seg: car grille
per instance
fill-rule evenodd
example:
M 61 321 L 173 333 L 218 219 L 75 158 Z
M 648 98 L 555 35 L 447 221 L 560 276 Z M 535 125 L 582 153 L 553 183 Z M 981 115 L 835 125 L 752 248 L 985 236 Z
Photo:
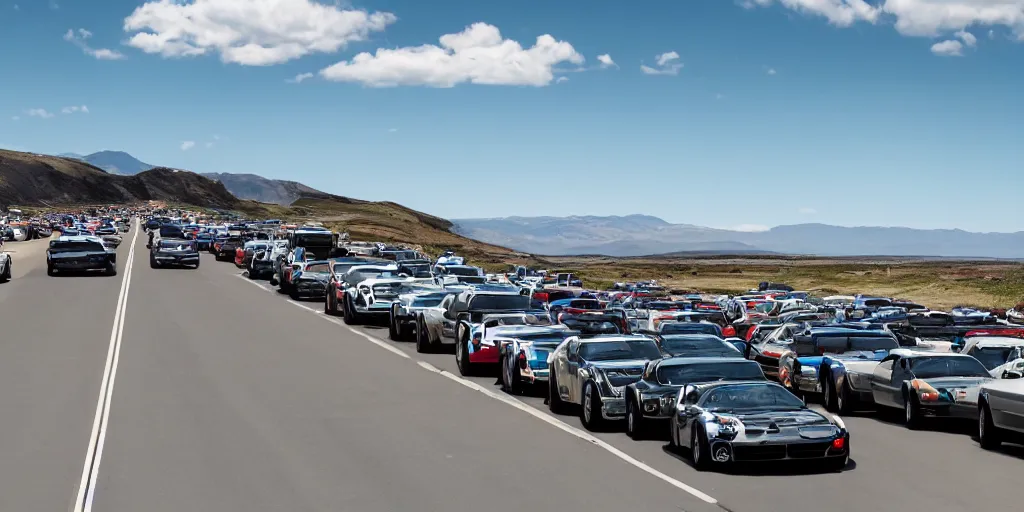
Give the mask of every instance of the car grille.
M 773 444 L 749 446 L 733 446 L 734 461 L 759 461 L 788 459 L 800 459 L 823 458 L 827 455 L 831 445 L 831 441 L 823 442 L 786 444 Z
M 386 300 L 395 300 L 398 296 L 397 290 L 388 285 L 374 285 L 373 288 L 373 293 L 375 300 L 379 301 Z

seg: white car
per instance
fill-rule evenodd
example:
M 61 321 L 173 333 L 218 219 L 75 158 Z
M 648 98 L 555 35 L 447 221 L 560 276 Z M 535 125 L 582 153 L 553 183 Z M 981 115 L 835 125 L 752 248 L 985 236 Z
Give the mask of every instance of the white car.
M 1007 371 L 1024 371 L 1024 338 L 1005 336 L 974 336 L 969 338 L 961 352 L 976 358 L 988 369 L 991 375 L 997 379 L 1002 378 Z
M 10 255 L 3 250 L 2 240 L 0 243 L 0 282 L 5 282 L 10 280 L 12 276 L 12 259 Z

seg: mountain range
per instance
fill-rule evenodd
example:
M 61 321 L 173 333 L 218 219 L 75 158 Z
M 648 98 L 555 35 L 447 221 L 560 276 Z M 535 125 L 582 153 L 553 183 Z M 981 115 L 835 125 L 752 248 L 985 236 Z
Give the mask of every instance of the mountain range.
M 830 256 L 865 256 L 869 255 L 1010 258 L 1024 258 L 1024 232 L 1008 233 L 974 233 L 961 230 L 927 230 L 897 227 L 844 227 L 821 224 L 802 224 L 776 227 L 763 232 L 745 232 L 711 228 L 688 224 L 673 224 L 656 217 L 641 215 L 622 216 L 516 217 L 481 219 L 453 219 L 453 230 L 460 235 L 530 253 L 548 255 L 569 255 L 596 254 L 612 256 L 638 256 L 685 252 L 742 253 L 775 253 Z
M 215 173 L 199 173 L 202 175 L 221 182 L 232 194 L 241 199 L 252 200 L 283 205 L 289 205 L 301 197 L 325 197 L 330 195 L 294 181 L 269 179 L 253 174 Z M 80 160 L 113 174 L 133 176 L 157 167 L 139 160 L 126 152 L 105 150 L 87 155 L 72 153 L 63 153 L 55 156 Z

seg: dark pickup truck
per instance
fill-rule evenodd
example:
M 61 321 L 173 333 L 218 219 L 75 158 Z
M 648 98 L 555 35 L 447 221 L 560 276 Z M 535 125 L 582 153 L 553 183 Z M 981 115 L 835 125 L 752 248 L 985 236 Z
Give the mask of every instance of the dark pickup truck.
M 107 249 L 100 238 L 91 236 L 62 236 L 57 239 L 51 241 L 46 253 L 47 259 L 47 274 L 52 276 L 59 272 L 71 271 L 73 272 L 93 270 L 101 270 L 111 276 L 116 275 L 116 251 Z

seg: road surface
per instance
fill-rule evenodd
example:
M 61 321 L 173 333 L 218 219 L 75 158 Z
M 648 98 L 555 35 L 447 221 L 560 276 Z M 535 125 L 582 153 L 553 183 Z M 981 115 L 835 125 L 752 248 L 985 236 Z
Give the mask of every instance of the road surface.
M 667 452 L 665 440 L 633 441 L 620 432 L 586 433 L 575 416 L 551 416 L 540 397 L 511 397 L 498 390 L 493 377 L 461 379 L 450 354 L 417 354 L 411 344 L 388 341 L 386 327 L 350 328 L 320 313 L 322 304 L 290 301 L 263 282 L 248 281 L 231 263 L 219 263 L 204 253 L 201 269 L 150 269 L 143 235 L 136 240 L 133 262 L 129 270 L 130 235 L 119 250 L 119 276 L 46 277 L 43 241 L 7 245 L 15 260 L 14 280 L 0 285 L 0 400 L 3 457 L 0 461 L 0 511 L 314 511 L 491 510 L 497 512 L 529 510 L 803 511 L 924 510 L 935 512 L 1017 508 L 1022 448 L 1010 446 L 994 453 L 982 451 L 970 437 L 971 425 L 938 424 L 931 430 L 914 432 L 869 414 L 844 417 L 852 433 L 853 461 L 843 473 L 819 473 L 808 467 L 744 469 L 737 474 L 696 472 L 682 457 Z

